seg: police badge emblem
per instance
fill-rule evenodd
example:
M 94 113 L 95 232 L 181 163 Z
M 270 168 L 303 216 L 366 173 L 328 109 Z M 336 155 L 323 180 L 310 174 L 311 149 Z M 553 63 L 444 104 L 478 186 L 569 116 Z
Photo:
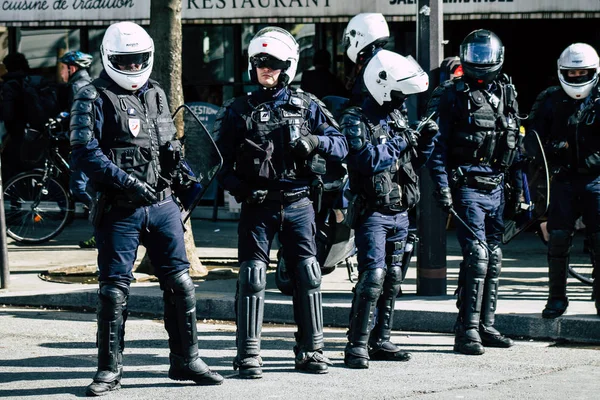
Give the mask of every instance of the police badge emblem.
M 129 119 L 128 120 L 128 126 L 130 131 L 134 137 L 137 137 L 138 133 L 139 135 L 140 127 L 140 119 L 136 118 L 131 118 Z
M 270 119 L 270 115 L 269 111 L 260 111 L 260 121 L 263 122 L 268 122 Z

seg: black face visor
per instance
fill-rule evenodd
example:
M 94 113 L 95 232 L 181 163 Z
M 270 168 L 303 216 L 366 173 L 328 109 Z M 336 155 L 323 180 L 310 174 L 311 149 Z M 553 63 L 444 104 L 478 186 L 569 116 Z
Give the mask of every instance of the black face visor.
M 584 84 L 589 82 L 594 79 L 596 70 L 592 68 L 593 69 L 581 69 L 583 70 L 587 70 L 587 74 L 578 76 L 568 76 L 569 69 L 560 69 L 560 73 L 561 73 L 565 81 L 570 84 Z
M 150 52 L 146 52 L 144 53 L 127 54 L 115 55 L 111 55 L 107 58 L 115 68 L 123 70 L 129 69 L 131 65 L 141 66 L 140 69 L 143 69 L 147 67 L 150 56 Z
M 256 55 L 252 57 L 250 61 L 254 68 L 268 68 L 274 70 L 284 70 L 290 67 L 290 61 L 283 61 L 276 58 L 272 56 L 267 54 L 262 53 Z

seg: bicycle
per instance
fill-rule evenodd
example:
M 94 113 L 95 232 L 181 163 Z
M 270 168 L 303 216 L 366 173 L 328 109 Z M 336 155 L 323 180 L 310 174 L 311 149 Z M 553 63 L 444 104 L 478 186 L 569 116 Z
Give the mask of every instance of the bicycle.
M 60 234 L 69 223 L 73 220 L 75 203 L 69 189 L 70 166 L 63 155 L 68 147 L 68 130 L 63 129 L 63 122 L 68 121 L 69 113 L 63 111 L 59 116 L 47 122 L 42 132 L 29 127 L 25 129 L 25 140 L 29 143 L 37 143 L 41 140 L 45 145 L 40 159 L 44 159 L 44 167 L 20 173 L 7 181 L 4 190 L 4 203 L 7 235 L 18 242 L 26 244 L 38 244 L 46 242 Z

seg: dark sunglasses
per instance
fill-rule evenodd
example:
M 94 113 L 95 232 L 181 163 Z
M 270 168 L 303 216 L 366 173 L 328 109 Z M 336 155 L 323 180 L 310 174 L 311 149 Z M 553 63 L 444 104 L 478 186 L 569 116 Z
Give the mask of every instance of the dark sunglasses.
M 290 67 L 290 61 L 283 61 L 276 58 L 272 56 L 265 54 L 259 54 L 251 57 L 251 64 L 256 68 L 268 68 L 274 70 L 284 70 Z

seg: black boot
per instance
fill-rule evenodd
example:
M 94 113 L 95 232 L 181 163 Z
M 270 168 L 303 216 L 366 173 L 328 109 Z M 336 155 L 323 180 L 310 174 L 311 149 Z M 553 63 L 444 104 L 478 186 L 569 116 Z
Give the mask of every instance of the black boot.
M 377 304 L 377 320 L 375 325 L 370 334 L 369 343 L 369 356 L 371 360 L 406 361 L 411 360 L 411 354 L 408 352 L 401 351 L 399 347 L 390 341 L 396 297 L 399 290 L 402 279 L 402 268 L 399 266 L 389 266 L 386 273 L 382 291 Z
M 553 319 L 563 315 L 568 306 L 568 299 L 566 294 L 567 280 L 567 274 L 572 237 L 571 232 L 556 230 L 550 232 L 550 237 L 548 247 L 549 285 L 549 296 L 545 308 L 542 312 L 542 317 L 548 319 Z
M 489 257 L 488 268 L 484 283 L 484 287 L 482 299 L 481 318 L 481 324 L 479 330 L 480 337 L 482 341 L 483 346 L 488 347 L 495 347 L 506 348 L 511 347 L 514 343 L 511 339 L 504 336 L 493 326 L 495 322 L 495 313 L 498 294 L 499 278 L 501 270 L 502 260 L 502 252 L 500 248 L 497 244 L 490 244 L 489 246 L 492 251 Z
M 98 293 L 98 308 L 97 312 L 98 324 L 97 338 L 98 354 L 98 369 L 91 384 L 86 387 L 86 396 L 102 396 L 121 387 L 122 367 L 122 353 L 124 346 L 124 326 L 126 318 L 127 289 L 113 284 L 102 284 Z
M 316 257 L 311 257 L 297 263 L 295 274 L 295 282 L 293 296 L 294 317 L 298 328 L 296 335 L 295 358 L 295 369 L 310 373 L 323 374 L 328 373 L 328 365 L 333 365 L 323 353 L 323 325 L 321 285 L 321 270 Z
M 169 336 L 170 359 L 169 378 L 178 381 L 192 381 L 199 385 L 220 385 L 223 381 L 223 377 L 209 368 L 199 356 L 198 347 L 195 288 L 187 270 L 167 278 L 164 286 L 164 324 Z
M 454 351 L 469 355 L 479 355 L 484 354 L 484 350 L 479 333 L 479 329 L 481 309 L 483 293 L 483 287 L 488 266 L 488 257 L 487 250 L 477 243 L 470 242 L 463 250 L 464 254 L 464 262 L 460 265 L 464 270 L 464 285 L 460 290 L 459 294 L 460 298 L 457 304 L 460 304 L 459 314 L 455 328 L 455 338 Z
M 353 289 L 354 293 L 350 318 L 350 326 L 347 334 L 348 340 L 344 353 L 345 353 L 344 362 L 347 367 L 355 369 L 361 369 L 368 368 L 369 364 L 369 355 L 368 348 L 369 336 L 375 308 L 382 289 L 385 276 L 385 271 L 381 269 L 370 270 L 362 271 L 359 275 L 358 281 Z
M 237 354 L 233 362 L 234 371 L 239 369 L 239 378 L 252 379 L 262 378 L 262 369 L 263 363 L 260 355 L 261 339 L 266 281 L 266 263 L 255 260 L 250 260 L 241 263 L 238 281 L 235 306 L 237 326 L 236 337 Z

